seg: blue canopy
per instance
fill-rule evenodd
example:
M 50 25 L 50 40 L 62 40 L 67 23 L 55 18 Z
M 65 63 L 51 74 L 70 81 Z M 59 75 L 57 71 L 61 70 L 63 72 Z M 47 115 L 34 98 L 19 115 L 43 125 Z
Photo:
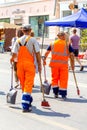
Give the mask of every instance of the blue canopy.
M 78 12 L 68 16 L 64 17 L 60 19 L 53 20 L 49 21 L 45 21 L 44 24 L 46 26 L 55 26 L 68 27 L 84 28 L 87 28 L 87 11 L 83 8 L 78 11 Z

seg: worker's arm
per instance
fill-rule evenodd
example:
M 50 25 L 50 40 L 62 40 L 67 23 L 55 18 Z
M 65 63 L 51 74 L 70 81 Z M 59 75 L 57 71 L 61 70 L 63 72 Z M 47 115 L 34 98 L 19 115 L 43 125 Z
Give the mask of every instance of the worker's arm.
M 38 65 L 38 70 L 41 74 L 41 57 L 40 52 L 37 52 L 36 55 L 36 57 Z
M 44 55 L 43 60 L 43 65 L 46 65 L 46 59 L 48 56 L 51 50 L 51 46 L 48 46 L 47 50 Z
M 17 56 L 17 54 L 16 53 L 12 53 L 12 55 L 10 59 L 10 61 L 11 65 L 14 61 L 14 60 Z
M 41 68 L 42 70 L 41 65 L 41 57 L 39 48 L 39 44 L 36 42 L 33 46 L 34 51 L 36 58 L 38 66 L 38 70 L 41 74 Z M 35 48 L 36 46 L 36 50 Z M 36 51 L 37 50 L 39 51 Z

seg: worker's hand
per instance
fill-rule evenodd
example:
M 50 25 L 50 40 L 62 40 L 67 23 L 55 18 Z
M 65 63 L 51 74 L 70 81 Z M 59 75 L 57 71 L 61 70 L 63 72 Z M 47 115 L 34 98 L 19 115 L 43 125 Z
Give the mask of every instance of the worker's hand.
M 73 71 L 75 67 L 74 66 L 73 64 L 71 67 Z
M 43 56 L 42 55 L 43 65 L 46 65 L 46 58 L 47 57 Z
M 13 57 L 11 57 L 10 61 L 11 65 L 14 61 Z
M 46 65 L 46 60 L 43 60 L 43 65 Z

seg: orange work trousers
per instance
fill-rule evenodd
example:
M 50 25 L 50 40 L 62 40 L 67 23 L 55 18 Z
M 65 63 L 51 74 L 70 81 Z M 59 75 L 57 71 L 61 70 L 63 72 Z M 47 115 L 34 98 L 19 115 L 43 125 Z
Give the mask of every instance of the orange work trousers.
M 68 65 L 66 65 L 62 64 L 64 65 L 60 64 L 56 67 L 51 67 L 52 80 L 52 84 L 51 82 L 52 86 L 58 86 L 60 89 L 65 90 L 67 89 L 68 79 Z
M 20 81 L 20 86 L 21 84 L 22 90 L 23 92 L 32 93 L 32 88 L 34 84 L 35 71 L 35 67 L 36 66 L 32 65 L 33 64 L 28 61 L 22 61 L 24 62 L 19 62 L 17 65 L 17 74 Z

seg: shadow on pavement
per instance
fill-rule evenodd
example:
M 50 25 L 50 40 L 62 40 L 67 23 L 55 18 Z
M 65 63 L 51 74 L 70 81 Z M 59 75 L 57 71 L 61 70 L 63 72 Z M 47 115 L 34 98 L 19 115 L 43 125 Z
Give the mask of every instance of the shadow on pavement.
M 81 70 L 76 70 L 73 72 L 78 73 L 87 73 L 87 70 L 79 71 Z M 69 70 L 70 73 L 73 73 L 72 70 Z
M 64 101 L 66 102 L 70 102 L 77 103 L 87 103 L 87 99 L 81 98 L 78 99 L 74 98 L 68 98 Z
M 13 106 L 9 106 L 9 108 L 21 110 L 21 107 Z
M 55 99 L 56 98 L 52 97 L 48 96 L 50 97 L 46 96 L 46 98 L 50 98 L 51 99 L 60 101 L 64 102 L 68 102 L 79 103 L 87 103 L 87 98 L 86 98 L 82 96 L 81 96 L 78 98 L 67 98 L 64 100 L 63 101 L 61 97 L 59 97 Z
M 59 117 L 63 117 L 63 118 L 70 117 L 70 115 L 69 114 L 64 114 L 65 113 L 55 112 L 55 111 L 53 111 L 52 109 L 48 109 L 49 111 L 45 111 L 45 108 L 43 108 L 43 110 L 38 109 L 35 106 L 33 106 L 33 113 L 36 113 L 37 115 L 52 116 L 54 117 L 54 116 L 57 116 L 58 117 L 59 116 Z M 47 109 L 47 108 L 46 109 Z
M 0 90 L 0 95 L 6 95 L 5 92 L 1 91 Z
M 38 109 L 34 106 L 32 106 L 32 112 L 27 112 L 30 113 L 34 113 L 38 115 L 50 116 L 54 117 L 55 116 L 59 117 L 57 116 L 65 118 L 67 117 L 71 117 L 70 116 L 69 114 L 66 114 L 58 112 L 53 111 L 51 108 L 47 109 L 48 108 L 43 108 L 43 110 Z M 18 110 L 22 110 L 21 107 L 14 106 L 10 106 L 8 107 L 14 109 Z M 50 111 L 45 111 L 45 110 L 49 110 Z
M 35 85 L 33 89 L 33 93 L 40 93 L 40 86 Z

